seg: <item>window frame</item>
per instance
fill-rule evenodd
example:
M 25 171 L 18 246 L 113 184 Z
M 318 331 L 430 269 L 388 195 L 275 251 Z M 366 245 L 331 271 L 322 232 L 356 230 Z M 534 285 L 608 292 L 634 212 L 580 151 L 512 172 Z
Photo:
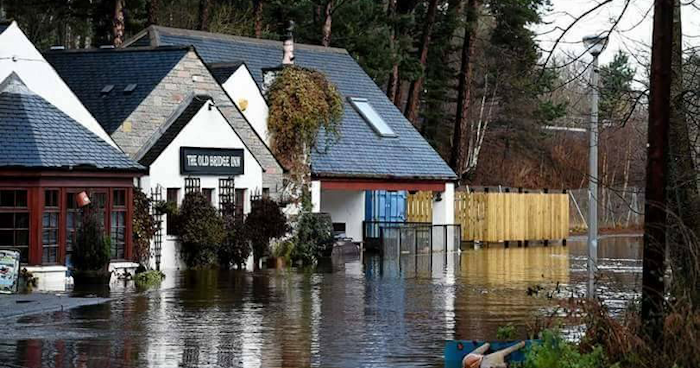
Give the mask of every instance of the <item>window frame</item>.
M 12 245 L 3 245 L 1 246 L 20 251 L 20 262 L 25 264 L 30 262 L 31 258 L 30 252 L 32 251 L 32 231 L 32 224 L 30 200 L 30 189 L 28 188 L 2 187 L 0 191 L 11 191 L 15 192 L 14 206 L 0 206 L 0 213 L 8 213 L 12 215 L 12 227 L 6 227 L 0 228 L 3 231 L 12 231 Z M 21 191 L 25 192 L 25 206 L 16 207 L 16 191 Z M 16 241 L 17 237 L 17 232 L 25 231 L 27 235 L 26 245 L 17 245 Z M 26 227 L 17 227 L 17 222 L 16 218 L 17 214 L 26 214 L 27 222 Z M 22 254 L 24 249 L 26 251 Z
M 376 134 L 383 138 L 398 138 L 398 134 L 394 130 L 378 112 L 374 108 L 367 98 L 349 97 L 347 98 L 353 107 L 361 116 L 370 127 L 374 130 Z
M 41 265 L 53 265 L 60 264 L 62 260 L 61 253 L 61 225 L 62 221 L 61 194 L 61 188 L 44 187 L 46 188 L 41 188 L 42 192 L 41 219 Z M 53 205 L 47 205 L 47 194 L 50 192 L 56 192 L 56 203 Z M 56 241 L 52 244 L 45 244 L 47 230 L 53 232 L 53 239 Z M 46 226 L 46 215 L 55 215 L 55 226 L 51 226 L 51 219 Z M 53 258 L 47 256 L 47 250 L 55 252 Z M 48 239 L 51 239 L 50 234 Z

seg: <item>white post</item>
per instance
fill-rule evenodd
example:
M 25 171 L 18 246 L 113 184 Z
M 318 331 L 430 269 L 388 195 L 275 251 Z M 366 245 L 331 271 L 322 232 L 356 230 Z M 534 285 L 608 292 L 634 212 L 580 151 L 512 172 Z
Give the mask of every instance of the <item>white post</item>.
M 598 214 L 597 191 L 598 193 L 598 71 L 598 55 L 594 55 L 591 76 L 591 106 L 590 129 L 589 170 L 589 188 L 588 239 L 588 298 L 595 298 L 595 275 L 597 266 Z
M 321 212 L 321 181 L 317 180 L 313 180 L 315 181 L 311 181 L 311 185 L 310 190 L 311 192 L 312 210 L 313 213 L 317 213 Z
M 432 225 L 451 225 L 455 223 L 454 214 L 454 183 L 445 183 L 444 191 L 435 193 L 433 200 L 433 212 Z M 434 239 L 435 244 L 442 244 L 443 240 L 446 241 L 446 251 L 454 251 L 456 248 L 454 242 L 454 229 L 450 227 L 439 233 L 447 238 L 446 239 L 440 240 Z M 443 251 L 440 249 L 435 249 L 435 251 Z M 434 231 L 434 236 L 436 235 Z

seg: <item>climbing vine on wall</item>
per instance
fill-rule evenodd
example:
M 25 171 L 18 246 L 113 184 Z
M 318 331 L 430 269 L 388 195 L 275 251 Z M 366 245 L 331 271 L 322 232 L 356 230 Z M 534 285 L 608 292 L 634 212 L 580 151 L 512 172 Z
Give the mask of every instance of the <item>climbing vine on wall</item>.
M 342 97 L 335 86 L 326 79 L 325 75 L 317 71 L 295 66 L 286 66 L 279 73 L 269 89 L 267 97 L 269 105 L 268 130 L 271 136 L 271 147 L 275 155 L 290 172 L 292 181 L 301 187 L 310 173 L 310 158 L 311 150 L 318 146 L 318 139 L 321 128 L 325 131 L 326 138 L 323 145 L 330 144 L 339 134 L 339 127 L 343 112 L 343 102 Z

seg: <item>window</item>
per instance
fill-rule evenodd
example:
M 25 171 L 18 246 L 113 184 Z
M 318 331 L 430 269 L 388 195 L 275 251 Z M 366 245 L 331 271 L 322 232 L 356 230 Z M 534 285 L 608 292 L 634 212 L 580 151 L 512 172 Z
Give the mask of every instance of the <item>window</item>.
M 125 259 L 126 241 L 126 189 L 114 189 L 112 192 L 112 208 L 110 225 L 111 251 L 111 259 Z
M 76 239 L 77 230 L 80 227 L 81 219 L 80 213 L 76 200 L 77 193 L 66 193 L 66 198 L 66 254 L 70 254 L 72 251 L 72 247 Z
M 59 262 L 59 241 L 58 237 L 59 217 L 59 191 L 51 189 L 44 191 L 44 210 L 42 218 L 42 264 L 55 264 Z
M 212 203 L 213 195 L 213 189 L 211 188 L 204 188 L 203 187 L 202 192 L 207 199 L 210 204 Z
M 246 189 L 235 189 L 235 212 L 236 216 L 243 216 L 244 214 L 245 191 L 245 190 Z
M 367 99 L 361 98 L 348 98 L 352 105 L 365 120 L 375 131 L 378 134 L 382 137 L 397 137 L 396 133 L 391 128 L 373 108 Z
M 24 263 L 28 263 L 29 249 L 29 211 L 27 207 L 27 190 L 0 190 L 0 246 L 13 248 L 18 250 L 21 254 L 20 261 Z
M 166 201 L 176 204 L 178 203 L 179 188 L 167 188 Z M 167 213 L 166 218 L 166 235 L 175 235 L 175 230 L 174 232 L 175 227 L 171 220 L 171 215 Z

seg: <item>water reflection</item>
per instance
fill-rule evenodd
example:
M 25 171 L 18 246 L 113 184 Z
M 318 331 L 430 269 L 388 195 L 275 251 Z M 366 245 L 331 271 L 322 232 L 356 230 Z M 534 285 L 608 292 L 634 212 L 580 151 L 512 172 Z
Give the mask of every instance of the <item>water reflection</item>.
M 364 366 L 442 366 L 443 340 L 456 338 L 491 339 L 499 326 L 512 322 L 522 330 L 527 323 L 552 304 L 546 297 L 527 297 L 527 287 L 539 284 L 549 291 L 558 284 L 563 294 L 585 290 L 585 238 L 568 242 L 570 246 L 533 246 L 526 248 L 496 246 L 454 254 L 403 256 L 400 260 L 371 257 L 364 259 L 338 259 L 324 274 L 290 271 L 233 272 L 203 271 L 168 274 L 165 289 L 139 294 L 119 294 L 117 300 L 108 304 L 11 320 L 0 342 L 0 366 L 41 367 L 286 367 L 313 366 L 353 367 Z M 599 258 L 602 274 L 599 290 L 612 308 L 622 308 L 625 302 L 636 295 L 641 271 L 639 238 L 608 238 L 601 242 Z

